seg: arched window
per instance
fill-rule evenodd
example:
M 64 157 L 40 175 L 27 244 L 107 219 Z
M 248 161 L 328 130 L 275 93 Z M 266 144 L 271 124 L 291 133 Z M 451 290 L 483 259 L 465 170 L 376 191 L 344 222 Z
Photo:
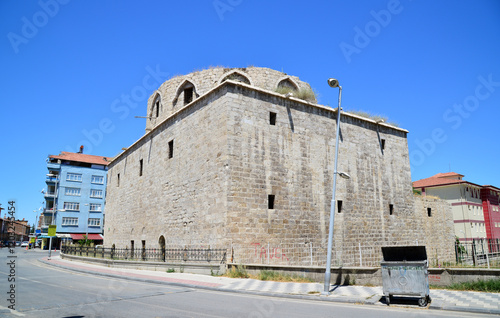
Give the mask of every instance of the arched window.
M 292 90 L 298 90 L 299 88 L 297 84 L 293 82 L 290 78 L 285 78 L 278 83 L 277 87 L 280 88 L 284 88 Z
M 241 82 L 246 84 L 251 85 L 251 83 L 249 79 L 244 75 L 241 73 L 237 71 L 233 71 L 224 77 L 220 82 L 221 83 L 227 80 L 229 80 Z
M 155 98 L 151 107 L 150 119 L 154 118 L 158 118 L 160 114 L 161 106 L 161 97 L 158 93 L 156 97 L 157 98 Z
M 192 101 L 198 97 L 198 95 L 196 92 L 196 88 L 194 84 L 188 80 L 185 80 L 178 88 L 176 92 L 176 96 L 173 102 L 174 106 L 176 106 L 179 100 L 183 101 L 182 105 L 186 105 L 192 102 Z

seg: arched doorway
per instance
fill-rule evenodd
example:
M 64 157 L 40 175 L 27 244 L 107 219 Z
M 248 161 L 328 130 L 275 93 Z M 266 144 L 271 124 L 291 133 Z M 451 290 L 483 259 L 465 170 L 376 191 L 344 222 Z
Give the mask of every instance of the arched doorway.
M 164 263 L 165 261 L 165 239 L 163 235 L 161 237 L 160 235 L 159 242 L 161 253 L 161 259 Z

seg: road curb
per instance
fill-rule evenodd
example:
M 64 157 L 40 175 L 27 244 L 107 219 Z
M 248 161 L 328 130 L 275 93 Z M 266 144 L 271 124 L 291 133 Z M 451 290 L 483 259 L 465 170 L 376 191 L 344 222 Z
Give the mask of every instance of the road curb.
M 127 276 L 118 274 L 104 273 L 97 271 L 75 268 L 74 267 L 51 263 L 50 260 L 38 259 L 38 261 L 44 264 L 60 268 L 77 272 L 99 276 L 109 277 L 140 282 L 159 284 L 164 284 L 179 287 L 208 290 L 213 291 L 236 293 L 279 298 L 286 298 L 340 303 L 370 305 L 376 305 L 384 295 L 374 295 L 367 299 L 365 298 L 345 297 L 328 298 L 331 296 L 289 294 L 281 293 L 263 292 L 248 290 L 231 289 L 222 287 L 215 287 L 185 283 L 173 282 Z M 434 310 L 488 314 L 500 314 L 500 310 L 471 307 L 452 306 L 433 304 L 431 303 L 427 308 L 417 307 L 418 308 Z M 406 308 L 414 308 L 413 306 Z

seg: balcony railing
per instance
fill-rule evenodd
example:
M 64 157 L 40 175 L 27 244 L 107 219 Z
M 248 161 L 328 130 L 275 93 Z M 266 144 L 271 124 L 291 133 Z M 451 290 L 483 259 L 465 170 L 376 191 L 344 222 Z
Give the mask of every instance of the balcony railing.
M 175 262 L 179 263 L 186 262 L 213 262 L 217 264 L 226 263 L 227 249 L 190 249 L 186 248 L 182 249 L 154 248 L 123 249 L 119 248 L 100 248 L 71 245 L 62 245 L 62 253 L 73 255 L 121 260 L 142 261 L 165 262 Z
M 54 198 L 55 194 L 55 192 L 48 192 L 44 194 L 44 197 L 47 198 Z

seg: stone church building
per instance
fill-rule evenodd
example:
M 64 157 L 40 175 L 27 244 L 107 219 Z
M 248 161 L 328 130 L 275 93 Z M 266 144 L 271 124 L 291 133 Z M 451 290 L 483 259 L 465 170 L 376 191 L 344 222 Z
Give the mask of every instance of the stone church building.
M 309 84 L 282 72 L 260 67 L 236 68 L 217 67 L 172 78 L 164 83 L 148 98 L 146 134 L 112 160 L 109 166 L 106 203 L 105 246 L 121 248 L 199 247 L 226 248 L 231 250 L 231 260 L 238 263 L 309 264 L 325 265 L 335 148 L 336 109 L 317 104 Z M 342 111 L 338 170 L 350 174 L 350 180 L 338 178 L 337 185 L 334 237 L 334 264 L 358 265 L 361 256 L 364 264 L 380 262 L 380 246 L 410 244 L 426 245 L 429 257 L 438 255 L 439 261 L 452 261 L 454 257 L 453 222 L 449 205 L 439 199 L 414 197 L 412 188 L 407 139 L 407 130 Z

